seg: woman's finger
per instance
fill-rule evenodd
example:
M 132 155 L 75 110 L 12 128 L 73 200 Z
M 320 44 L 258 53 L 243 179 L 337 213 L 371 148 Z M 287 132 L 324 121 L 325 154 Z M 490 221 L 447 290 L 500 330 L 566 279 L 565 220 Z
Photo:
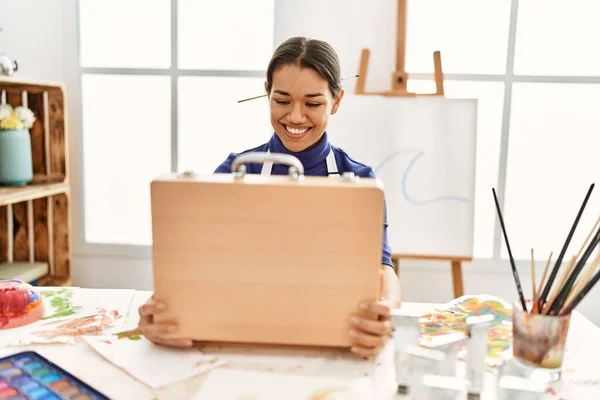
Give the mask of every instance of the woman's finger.
M 139 309 L 139 313 L 140 317 L 145 318 L 154 314 L 155 314 L 156 308 L 154 301 L 143 304 Z
M 179 331 L 178 327 L 173 324 L 148 324 L 142 327 L 142 333 L 147 337 L 157 338 L 172 339 L 177 338 Z
M 367 313 L 376 315 L 380 317 L 387 318 L 391 317 L 391 312 L 390 308 L 385 301 L 381 301 L 377 302 L 368 302 L 360 304 L 360 309 Z
M 359 346 L 372 348 L 382 346 L 386 343 L 388 337 L 384 336 L 380 336 L 362 332 L 355 329 L 351 329 L 349 333 L 350 337 L 352 341 L 353 345 L 357 345 Z
M 351 349 L 352 352 L 363 357 L 369 357 L 377 355 L 382 350 L 383 346 L 376 347 L 370 348 L 372 347 L 366 347 L 358 345 L 354 345 Z
M 193 346 L 193 342 L 191 339 L 183 338 L 170 338 L 172 339 L 164 338 L 153 338 L 152 342 L 156 344 L 172 347 L 183 348 L 188 348 Z
M 387 336 L 391 335 L 392 331 L 392 324 L 390 320 L 385 320 L 381 321 L 364 318 L 357 316 L 351 317 L 351 322 L 352 326 L 358 330 L 368 333 L 380 336 Z

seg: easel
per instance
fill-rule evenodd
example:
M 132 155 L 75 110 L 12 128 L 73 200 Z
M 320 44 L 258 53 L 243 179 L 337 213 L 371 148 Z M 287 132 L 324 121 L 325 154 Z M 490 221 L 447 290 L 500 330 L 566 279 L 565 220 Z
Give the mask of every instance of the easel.
M 355 94 L 360 95 L 409 96 L 444 96 L 443 76 L 440 51 L 433 52 L 434 72 L 434 77 L 436 85 L 436 92 L 429 94 L 418 94 L 407 91 L 407 85 L 408 75 L 405 70 L 406 37 L 407 17 L 407 0 L 398 0 L 397 15 L 397 30 L 396 53 L 396 71 L 392 72 L 391 90 L 383 92 L 366 92 L 365 90 L 370 53 L 370 49 L 362 49 L 361 54 L 359 68 L 359 74 L 355 89 Z
M 436 92 L 429 94 L 419 94 L 408 92 L 407 87 L 408 75 L 405 70 L 406 37 L 407 17 L 407 0 L 398 0 L 397 17 L 396 69 L 392 74 L 391 90 L 383 92 L 366 92 L 365 88 L 367 76 L 370 53 L 370 49 L 362 49 L 359 68 L 359 75 L 355 89 L 355 94 L 360 95 L 376 95 L 404 97 L 425 96 L 444 96 L 443 75 L 440 50 L 433 53 L 434 73 L 434 78 L 436 85 Z M 455 298 L 462 296 L 464 292 L 462 270 L 462 262 L 472 261 L 472 257 L 440 256 L 393 253 L 392 258 L 395 272 L 399 275 L 400 263 L 400 259 L 405 259 L 450 262 L 452 270 L 453 290 Z

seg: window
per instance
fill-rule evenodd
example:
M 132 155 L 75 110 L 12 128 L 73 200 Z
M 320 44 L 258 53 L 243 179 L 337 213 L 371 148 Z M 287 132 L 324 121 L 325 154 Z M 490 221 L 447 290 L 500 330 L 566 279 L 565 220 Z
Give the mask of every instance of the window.
M 192 170 L 210 174 L 229 154 L 265 142 L 271 134 L 267 101 L 259 100 L 237 104 L 237 100 L 262 94 L 264 69 L 273 50 L 275 33 L 299 33 L 290 21 L 275 21 L 275 0 L 126 0 L 78 0 L 79 79 L 82 183 L 83 208 L 81 226 L 85 243 L 136 246 L 150 245 L 149 181 L 162 172 Z M 557 256 L 590 183 L 600 180 L 595 153 L 600 145 L 600 120 L 594 106 L 600 93 L 600 54 L 594 50 L 594 39 L 600 35 L 600 28 L 594 18 L 600 10 L 596 0 L 571 0 L 568 7 L 560 0 L 498 0 L 493 2 L 430 0 L 408 0 L 408 12 L 406 68 L 410 74 L 409 91 L 434 92 L 432 52 L 441 49 L 447 98 L 479 98 L 477 154 L 474 258 L 502 260 L 508 258 L 490 189 L 496 186 L 504 214 L 514 255 L 523 261 L 529 258 L 529 247 L 535 247 L 537 259 L 545 261 L 551 250 Z M 576 253 L 600 211 L 600 194 L 594 192 L 567 254 Z M 329 19 L 303 34 L 326 38 L 341 29 L 351 31 L 353 26 L 340 10 L 340 19 Z M 325 2 L 315 11 L 328 16 L 339 9 L 335 2 Z M 357 57 L 361 44 L 339 38 L 331 43 L 340 49 L 355 45 Z M 286 14 L 291 18 L 309 20 L 314 17 L 307 12 Z M 276 7 L 291 7 L 289 2 L 282 0 Z M 344 70 L 345 77 L 355 71 Z
M 500 228 L 490 188 L 496 187 L 501 203 L 513 254 L 519 260 L 529 260 L 531 246 L 536 250 L 536 261 L 545 261 L 552 250 L 556 260 L 590 184 L 600 181 L 597 152 L 600 147 L 600 119 L 596 105 L 600 90 L 600 54 L 589 49 L 594 48 L 594 39 L 600 35 L 600 28 L 593 17 L 600 12 L 600 5 L 595 0 L 574 0 L 566 8 L 560 0 L 506 0 L 491 2 L 472 0 L 449 2 L 442 0 L 410 0 L 408 5 L 407 50 L 406 69 L 410 73 L 409 90 L 424 93 L 434 92 L 432 54 L 434 50 L 441 50 L 447 98 L 479 98 L 477 153 L 474 257 L 480 259 L 509 259 Z M 591 197 L 566 256 L 576 254 L 600 213 L 600 194 L 596 193 Z M 562 29 L 555 29 L 558 19 Z
M 264 70 L 273 51 L 274 35 L 274 0 L 224 0 L 214 1 L 192 0 L 107 0 L 103 1 L 79 0 L 77 14 L 79 29 L 79 81 L 81 108 L 80 124 L 82 156 L 80 160 L 83 204 L 81 227 L 85 243 L 128 245 L 150 245 L 151 231 L 149 184 L 159 174 L 191 169 L 203 173 L 211 173 L 233 151 L 232 142 L 241 150 L 267 140 L 270 135 L 267 103 L 259 101 L 238 104 L 236 100 L 261 94 L 264 89 Z M 254 127 L 264 125 L 264 129 L 245 129 L 244 124 Z

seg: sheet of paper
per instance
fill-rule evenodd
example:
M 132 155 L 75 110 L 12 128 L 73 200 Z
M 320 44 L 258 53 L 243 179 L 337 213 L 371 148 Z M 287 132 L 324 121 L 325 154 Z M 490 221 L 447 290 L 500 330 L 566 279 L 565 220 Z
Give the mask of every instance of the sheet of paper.
M 38 321 L 32 324 L 17 328 L 0 331 L 0 347 L 13 346 L 24 346 L 32 344 L 44 344 L 55 343 L 72 344 L 77 343 L 80 336 L 85 335 L 92 335 L 116 332 L 122 330 L 125 320 L 124 316 L 128 311 L 135 291 L 122 291 L 106 300 L 105 304 L 100 305 L 91 298 L 83 295 L 83 291 L 77 287 L 45 287 L 40 290 L 44 304 L 44 316 Z
M 573 313 L 571 321 L 567 341 L 563 365 L 562 380 L 566 382 L 586 384 L 600 384 L 600 370 L 597 366 L 597 361 L 600 357 L 600 341 L 597 340 L 600 335 L 600 329 L 589 321 L 582 318 L 580 314 Z
M 372 382 L 371 378 L 342 379 L 295 374 L 287 374 L 267 372 L 249 371 L 226 368 L 220 368 L 210 372 L 199 392 L 191 399 L 196 400 L 279 400 L 283 399 L 290 400 L 372 400 Z
M 154 345 L 142 336 L 137 335 L 121 338 L 115 335 L 106 335 L 102 336 L 87 336 L 82 339 L 103 357 L 146 385 L 154 389 L 162 388 L 171 384 L 183 381 L 223 365 L 222 361 L 213 356 L 209 356 L 195 349 L 177 349 Z

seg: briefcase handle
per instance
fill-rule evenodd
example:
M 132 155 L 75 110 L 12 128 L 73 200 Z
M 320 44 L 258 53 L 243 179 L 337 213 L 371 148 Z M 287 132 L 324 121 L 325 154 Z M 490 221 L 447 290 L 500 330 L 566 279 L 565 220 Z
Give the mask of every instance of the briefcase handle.
M 297 179 L 304 174 L 304 169 L 302 164 L 299 159 L 291 155 L 281 153 L 259 152 L 250 152 L 241 155 L 234 159 L 232 166 L 232 171 L 236 176 L 241 178 L 245 175 L 247 168 L 245 164 L 254 163 L 263 163 L 270 162 L 274 164 L 281 164 L 289 166 L 288 175 L 295 179 Z

